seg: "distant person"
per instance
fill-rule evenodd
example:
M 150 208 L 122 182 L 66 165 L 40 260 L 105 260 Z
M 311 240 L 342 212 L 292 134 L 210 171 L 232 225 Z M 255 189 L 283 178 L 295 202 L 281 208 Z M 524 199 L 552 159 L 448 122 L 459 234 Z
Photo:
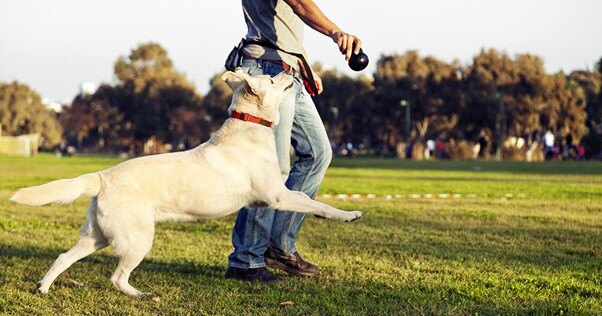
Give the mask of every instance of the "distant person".
M 434 156 L 435 154 L 435 147 L 436 145 L 434 140 L 430 139 L 426 142 L 427 148 L 426 152 L 425 157 L 427 160 Z
M 445 143 L 442 139 L 438 139 L 436 143 L 436 155 L 438 159 L 442 159 L 444 157 Z
M 405 158 L 409 160 L 411 160 L 413 157 L 414 142 L 415 144 L 414 140 L 411 140 L 407 145 L 405 149 Z
M 577 160 L 584 160 L 586 155 L 586 151 L 584 146 L 583 145 L 579 145 L 577 149 Z
M 483 158 L 485 155 L 486 150 L 488 146 L 488 142 L 487 135 L 484 131 L 481 131 L 478 138 L 477 143 L 480 145 L 478 155 L 479 158 Z
M 555 148 L 554 149 L 555 141 L 555 137 L 552 132 L 549 130 L 544 134 L 543 138 L 544 146 L 544 154 L 545 160 L 549 160 L 553 157 Z
M 66 148 L 67 150 L 67 145 L 65 141 L 62 141 L 59 145 L 55 150 L 55 156 L 58 158 L 60 158 L 67 154 Z
M 567 134 L 565 138 L 566 144 L 571 147 L 573 147 L 573 138 L 571 133 L 570 132 L 568 133 Z
M 243 71 L 253 76 L 266 75 L 275 76 L 282 72 L 294 77 L 293 91 L 280 104 L 280 122 L 273 128 L 281 173 L 288 189 L 301 191 L 314 198 L 332 158 L 332 152 L 326 131 L 311 96 L 323 92 L 322 82 L 309 65 L 303 43 L 304 24 L 330 38 L 347 59 L 360 52 L 361 42 L 359 38 L 343 31 L 326 17 L 312 0 L 280 0 L 262 1 L 242 0 L 242 7 L 247 28 L 247 34 L 237 49 L 233 50 L 226 61 L 226 67 L 230 69 L 241 67 Z M 234 250 L 230 255 L 225 277 L 252 281 L 269 282 L 277 279 L 266 267 L 278 268 L 297 276 L 318 276 L 320 271 L 317 266 L 304 260 L 297 251 L 296 244 L 297 235 L 306 217 L 302 214 L 270 209 L 261 210 L 248 206 L 239 211 L 232 235 Z M 289 151 L 292 142 L 297 158 L 291 169 Z
M 569 131 L 565 137 L 565 142 L 563 151 L 563 155 L 565 159 L 569 159 L 575 156 L 574 151 L 574 147 L 572 134 Z

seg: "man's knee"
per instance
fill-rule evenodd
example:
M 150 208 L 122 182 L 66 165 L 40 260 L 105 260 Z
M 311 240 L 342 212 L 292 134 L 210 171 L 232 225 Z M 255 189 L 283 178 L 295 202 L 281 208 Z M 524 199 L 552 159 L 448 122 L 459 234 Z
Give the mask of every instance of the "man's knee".
M 325 141 L 326 142 L 323 142 L 317 146 L 314 159 L 315 163 L 317 169 L 321 169 L 325 170 L 330 165 L 332 158 L 333 153 L 331 148 L 329 142 Z

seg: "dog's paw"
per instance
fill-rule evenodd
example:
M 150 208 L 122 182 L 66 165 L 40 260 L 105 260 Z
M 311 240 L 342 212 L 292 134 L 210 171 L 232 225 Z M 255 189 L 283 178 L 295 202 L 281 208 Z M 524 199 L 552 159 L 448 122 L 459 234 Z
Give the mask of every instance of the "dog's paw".
M 36 288 L 35 293 L 40 294 L 47 294 L 49 291 L 49 286 L 44 286 L 42 280 L 41 280 L 36 283 L 37 287 L 37 290 Z
M 358 220 L 363 217 L 363 213 L 360 211 L 351 211 L 347 212 L 349 216 L 344 220 L 347 222 L 352 222 Z

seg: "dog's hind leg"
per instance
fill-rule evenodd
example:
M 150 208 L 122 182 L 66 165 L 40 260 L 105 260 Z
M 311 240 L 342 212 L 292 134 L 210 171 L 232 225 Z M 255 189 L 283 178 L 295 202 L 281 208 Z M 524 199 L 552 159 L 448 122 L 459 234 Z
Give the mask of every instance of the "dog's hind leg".
M 145 256 L 150 250 L 152 246 L 154 233 L 154 224 L 152 218 L 148 219 L 137 218 L 135 225 L 123 225 L 129 228 L 127 231 L 116 231 L 114 235 L 111 239 L 111 243 L 115 248 L 116 253 L 120 260 L 117 268 L 111 278 L 111 281 L 117 289 L 126 294 L 133 296 L 138 296 L 152 295 L 152 293 L 145 293 L 138 290 L 129 284 L 130 273 L 138 266 Z
M 93 197 L 88 208 L 88 215 L 86 221 L 81 230 L 81 237 L 77 243 L 69 250 L 58 257 L 52 266 L 39 283 L 39 287 L 38 292 L 43 293 L 47 293 L 52 284 L 57 277 L 74 263 L 79 260 L 107 246 L 108 242 L 100 230 L 96 221 L 96 198 Z
M 303 192 L 286 190 L 277 195 L 276 202 L 270 206 L 275 209 L 312 214 L 320 217 L 348 222 L 355 221 L 363 216 L 362 212 L 358 211 L 343 211 L 318 201 L 313 200 Z

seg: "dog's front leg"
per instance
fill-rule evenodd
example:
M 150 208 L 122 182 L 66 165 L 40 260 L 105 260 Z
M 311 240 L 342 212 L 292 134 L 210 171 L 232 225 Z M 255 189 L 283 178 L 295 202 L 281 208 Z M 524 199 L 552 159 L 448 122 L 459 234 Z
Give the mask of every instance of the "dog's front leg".
M 323 203 L 313 200 L 303 192 L 286 190 L 278 194 L 274 202 L 271 207 L 276 209 L 297 212 L 312 214 L 320 217 L 348 222 L 355 221 L 363 216 L 362 212 L 358 211 L 343 211 Z

